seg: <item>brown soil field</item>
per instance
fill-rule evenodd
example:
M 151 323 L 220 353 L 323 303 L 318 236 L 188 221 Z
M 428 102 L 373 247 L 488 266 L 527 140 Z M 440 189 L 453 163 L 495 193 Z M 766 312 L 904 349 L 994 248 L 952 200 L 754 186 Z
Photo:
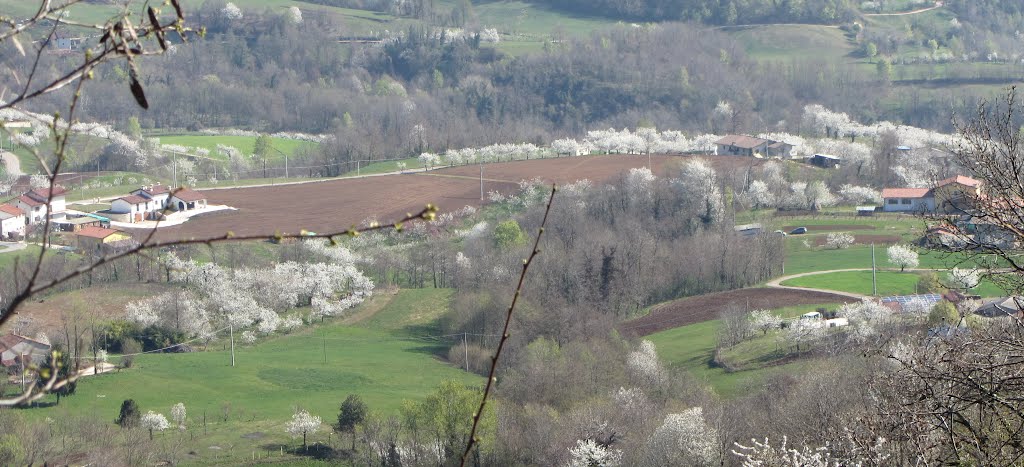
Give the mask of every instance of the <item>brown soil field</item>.
M 159 242 L 180 239 L 207 239 L 225 235 L 229 231 L 238 236 L 273 236 L 275 232 L 296 233 L 305 230 L 319 233 L 345 230 L 366 220 L 394 221 L 411 212 L 417 212 L 430 202 L 440 207 L 441 212 L 455 210 L 467 205 L 480 206 L 479 165 L 436 170 L 425 174 L 389 175 L 302 184 L 204 191 L 210 203 L 235 207 L 238 211 L 224 211 L 198 216 L 179 226 L 162 228 L 155 237 Z M 484 165 L 485 191 L 497 191 L 507 194 L 517 191 L 519 181 L 539 177 L 549 182 L 564 183 L 586 178 L 596 182 L 607 182 L 632 168 L 647 166 L 647 156 L 612 155 L 533 160 Z M 708 161 L 720 171 L 759 165 L 762 160 L 737 157 L 708 157 Z M 662 173 L 692 156 L 651 156 L 656 173 Z M 138 239 L 148 234 L 148 230 L 135 232 Z
M 855 244 L 867 244 L 874 243 L 882 245 L 888 245 L 898 243 L 901 238 L 897 235 L 888 235 L 870 234 L 864 235 L 854 234 Z M 823 246 L 826 244 L 827 240 L 826 236 L 817 236 L 813 243 L 817 246 Z
M 789 225 L 781 227 L 780 229 L 787 233 L 799 227 L 807 227 L 809 234 L 815 233 L 840 231 L 861 230 L 875 230 L 876 228 L 871 225 L 863 225 L 854 224 L 850 225 L 812 225 L 808 226 L 804 225 Z
M 772 309 L 789 306 L 831 303 L 843 303 L 854 302 L 852 298 L 821 292 L 768 288 L 748 288 L 737 290 L 689 297 L 657 305 L 646 316 L 625 322 L 619 325 L 619 331 L 626 335 L 643 336 L 664 330 L 715 319 L 721 312 L 734 303 L 745 307 L 749 305 L 750 309 Z

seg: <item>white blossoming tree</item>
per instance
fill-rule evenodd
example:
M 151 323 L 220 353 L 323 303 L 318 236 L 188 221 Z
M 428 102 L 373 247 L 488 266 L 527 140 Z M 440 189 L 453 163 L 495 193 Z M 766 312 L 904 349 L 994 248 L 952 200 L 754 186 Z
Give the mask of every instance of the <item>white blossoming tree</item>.
M 620 450 L 611 449 L 598 444 L 593 440 L 588 439 L 586 440 L 577 440 L 576 446 L 568 449 L 570 453 L 570 458 L 564 467 L 617 467 L 621 465 L 622 453 Z
M 223 18 L 229 21 L 235 21 L 239 20 L 243 18 L 243 14 L 240 8 L 233 3 L 229 2 L 221 9 L 220 13 Z
M 967 269 L 953 268 L 949 274 L 949 281 L 953 287 L 966 291 L 975 288 L 980 284 L 981 274 L 978 269 Z
M 666 381 L 667 377 L 667 372 L 661 364 L 658 358 L 655 346 L 651 341 L 643 340 L 637 350 L 630 353 L 627 359 L 627 367 L 634 378 L 648 387 L 657 387 Z
M 913 269 L 918 267 L 919 263 L 919 256 L 917 252 L 905 245 L 894 245 L 887 248 L 888 261 L 895 266 L 899 266 L 902 273 L 907 268 Z
M 839 249 L 844 249 L 850 247 L 855 241 L 854 235 L 844 232 L 831 232 L 826 237 L 826 246 L 830 248 Z
M 668 415 L 661 426 L 655 430 L 648 442 L 646 448 L 646 454 L 649 460 L 648 465 L 677 465 L 704 466 L 719 465 L 718 431 L 704 420 L 702 407 L 693 407 L 680 413 Z
M 180 402 L 171 407 L 171 413 L 172 419 L 181 431 L 185 429 L 185 423 L 187 414 L 185 405 Z
M 153 431 L 162 431 L 169 428 L 169 423 L 165 416 L 161 414 L 149 411 L 140 418 L 140 426 L 149 431 L 150 439 L 153 440 Z
M 286 424 L 285 431 L 289 434 L 294 437 L 302 436 L 303 440 L 303 451 L 307 446 L 307 435 L 314 434 L 319 430 L 322 424 L 321 418 L 310 414 L 305 410 L 299 410 L 293 415 L 292 420 Z
M 762 330 L 764 335 L 771 330 L 778 329 L 782 322 L 782 318 L 776 315 L 769 310 L 755 310 L 750 313 L 750 319 L 753 325 L 758 329 Z

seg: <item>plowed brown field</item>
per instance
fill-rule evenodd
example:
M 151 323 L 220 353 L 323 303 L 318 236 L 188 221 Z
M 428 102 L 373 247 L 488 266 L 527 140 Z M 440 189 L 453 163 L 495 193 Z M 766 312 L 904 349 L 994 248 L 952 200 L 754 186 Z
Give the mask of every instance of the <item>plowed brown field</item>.
M 162 241 L 191 238 L 204 239 L 221 236 L 230 231 L 237 235 L 272 235 L 276 232 L 295 233 L 304 230 L 323 233 L 343 230 L 369 219 L 384 221 L 396 220 L 408 212 L 416 212 L 428 203 L 435 203 L 443 211 L 455 210 L 467 205 L 480 206 L 479 166 L 473 165 L 436 170 L 421 174 L 393 175 L 335 180 L 315 183 L 205 191 L 210 203 L 235 207 L 238 211 L 222 211 L 196 217 L 180 226 L 161 228 L 155 239 Z M 610 181 L 631 169 L 647 165 L 648 157 L 613 155 L 549 159 L 488 164 L 484 165 L 485 191 L 497 191 L 507 194 L 514 192 L 519 181 L 538 177 L 548 182 L 566 183 L 586 178 L 598 183 Z M 739 157 L 707 157 L 708 162 L 721 172 L 760 164 L 762 160 Z M 673 165 L 693 158 L 689 156 L 651 156 L 655 173 L 661 175 Z M 141 230 L 136 236 L 146 235 Z
M 851 298 L 829 293 L 808 291 L 768 288 L 748 288 L 724 292 L 702 295 L 680 299 L 655 306 L 649 314 L 643 317 L 622 323 L 619 328 L 623 334 L 642 336 L 669 329 L 705 321 L 717 319 L 720 313 L 734 303 L 750 309 L 772 309 L 789 306 L 834 303 L 846 303 L 856 301 Z

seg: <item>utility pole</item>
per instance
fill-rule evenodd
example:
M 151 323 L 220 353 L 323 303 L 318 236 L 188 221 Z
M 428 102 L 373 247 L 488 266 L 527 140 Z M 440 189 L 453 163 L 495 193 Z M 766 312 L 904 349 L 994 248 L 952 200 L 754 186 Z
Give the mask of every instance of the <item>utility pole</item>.
M 323 352 L 324 363 L 326 366 L 327 361 L 326 344 L 326 339 L 325 335 L 322 334 Z
M 877 287 L 876 269 L 875 252 L 875 244 L 873 243 L 871 244 L 872 262 L 872 273 L 873 295 L 878 296 Z
M 235 368 L 235 350 L 233 334 L 233 324 L 229 322 L 230 343 L 231 361 L 231 366 Z
M 177 156 L 172 153 L 172 165 L 173 183 L 173 187 L 175 188 L 179 187 L 177 179 L 176 166 L 176 157 Z
M 464 343 L 465 361 L 466 371 L 469 372 L 468 351 L 467 334 L 465 331 L 464 334 L 463 339 Z
M 480 166 L 480 200 L 483 201 L 484 199 L 484 192 L 483 171 L 483 164 L 481 161 Z

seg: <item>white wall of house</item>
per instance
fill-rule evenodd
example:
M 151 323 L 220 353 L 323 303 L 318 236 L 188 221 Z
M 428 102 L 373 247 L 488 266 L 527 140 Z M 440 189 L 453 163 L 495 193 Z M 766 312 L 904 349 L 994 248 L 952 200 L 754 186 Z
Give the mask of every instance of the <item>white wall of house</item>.
M 934 198 L 930 197 L 922 198 L 894 198 L 885 198 L 883 201 L 883 211 L 888 212 L 930 212 L 935 210 L 935 203 Z
M 22 215 L 4 218 L 2 217 L 8 215 L 4 213 L 0 213 L 0 237 L 7 238 L 11 232 L 15 232 L 23 235 L 25 228 L 25 217 Z
M 131 214 L 133 215 L 140 212 L 148 212 L 149 210 L 147 206 L 152 204 L 148 202 L 143 204 L 133 204 L 120 199 L 112 200 L 111 207 L 111 211 L 116 213 Z

